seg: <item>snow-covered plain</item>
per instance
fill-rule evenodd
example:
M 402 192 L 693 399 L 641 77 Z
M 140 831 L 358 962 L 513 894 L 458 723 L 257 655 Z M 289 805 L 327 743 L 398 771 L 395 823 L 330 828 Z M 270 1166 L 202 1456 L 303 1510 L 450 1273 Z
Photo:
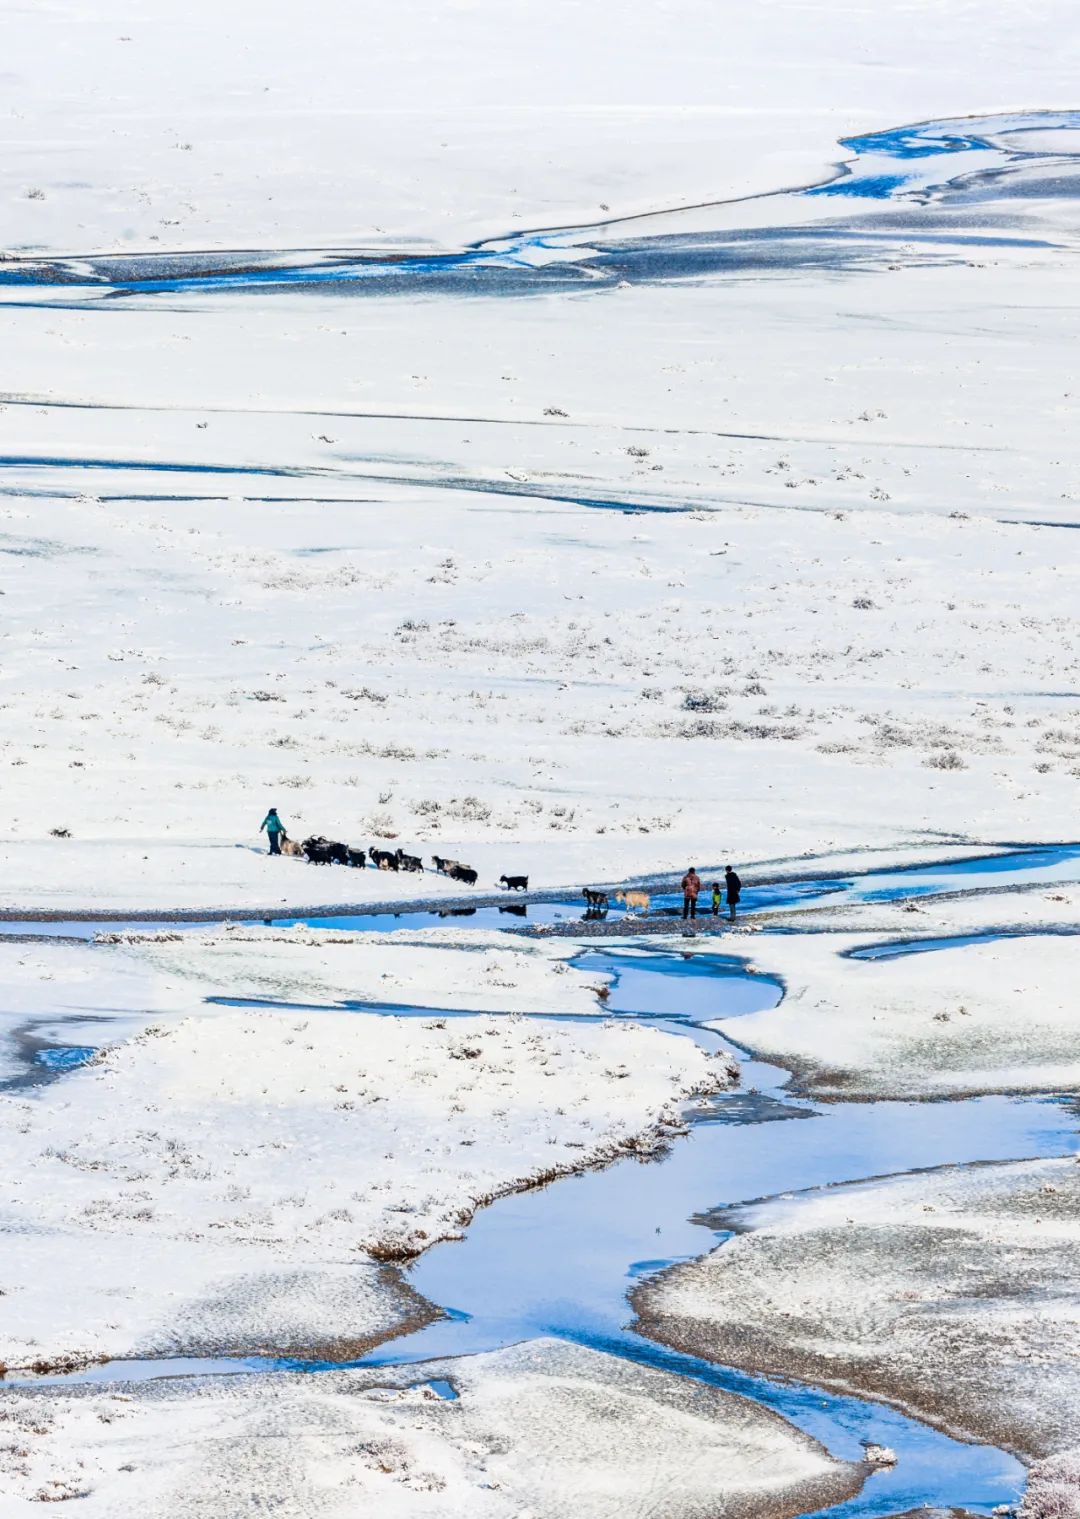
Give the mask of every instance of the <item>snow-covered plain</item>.
M 615 229 L 632 277 L 551 290 L 527 260 L 504 295 L 477 269 L 450 291 L 409 266 L 385 289 L 379 282 L 162 288 L 103 273 L 80 284 L 64 263 L 37 280 L 22 263 L 0 290 L 7 382 L 0 412 L 3 768 L 8 828 L 0 849 L 0 903 L 8 908 L 185 907 L 383 900 L 415 884 L 259 858 L 256 828 L 273 801 L 297 838 L 310 831 L 465 858 L 488 890 L 505 870 L 554 886 L 685 867 L 688 854 L 750 862 L 785 854 L 956 837 L 1055 839 L 1073 803 L 1080 752 L 1080 662 L 1074 618 L 1077 572 L 1064 528 L 1076 521 L 1074 213 L 1069 152 L 994 170 L 928 148 L 917 192 L 792 197 L 724 210 L 725 227 L 816 217 L 806 233 L 821 260 L 694 273 L 694 233 Z M 836 132 L 917 120 L 942 60 L 938 9 L 932 61 L 912 30 L 908 109 L 861 118 L 822 104 Z M 817 49 L 871 25 L 861 9 L 835 6 L 801 30 Z M 722 29 L 695 10 L 695 26 L 719 48 L 759 26 L 724 6 Z M 1004 40 L 1000 7 L 972 6 L 946 24 Z M 1048 99 L 1061 55 L 1027 80 L 1009 52 L 1009 89 Z M 889 7 L 875 9 L 890 70 L 904 57 Z M 707 128 L 741 152 L 735 110 Z M 949 112 L 985 104 L 993 71 Z M 773 57 L 753 88 L 781 93 Z M 769 151 L 779 188 L 800 175 Z M 964 190 L 926 188 L 954 171 Z M 872 66 L 848 46 L 853 79 Z M 514 52 L 513 24 L 493 45 Z M 635 269 L 655 242 L 660 262 Z
M 0 910 L 66 914 L 302 906 L 469 894 L 452 883 L 266 859 L 255 830 L 272 802 L 297 838 L 309 832 L 467 860 L 489 892 L 502 872 L 572 887 L 733 859 L 739 866 L 872 849 L 885 854 L 1068 835 L 1080 768 L 1080 654 L 1076 628 L 1078 127 L 1071 103 L 1080 51 L 1074 6 L 839 0 L 688 0 L 637 10 L 559 0 L 347 7 L 77 5 L 0 2 L 5 17 L 0 432 Z M 654 1030 L 518 1021 L 505 1013 L 588 1010 L 592 984 L 551 949 L 501 950 L 488 939 L 405 935 L 397 945 L 239 931 L 88 948 L 10 945 L 2 1099 L 0 1356 L 366 1348 L 433 1312 L 376 1260 L 441 1238 L 497 1191 L 652 1142 L 683 1094 L 729 1078 L 726 1065 Z M 127 1405 L 137 1453 L 114 1446 L 107 1394 L 12 1393 L 0 1493 L 24 1506 L 90 1485 L 99 1512 L 215 1513 L 234 1491 L 333 1517 L 367 1501 L 396 1514 L 714 1513 L 718 1468 L 734 1511 L 772 1516 L 850 1492 L 853 1474 L 709 1393 L 576 1350 L 529 1347 L 459 1368 L 471 1394 L 449 1405 L 416 1393 L 369 1408 L 364 1378 L 161 1389 Z M 1062 1444 L 1075 1408 L 1072 1182 L 1040 1235 L 1026 1172 L 899 1181 L 806 1204 L 867 1211 L 877 1283 L 960 1305 L 900 1324 L 897 1398 L 1032 1453 Z M 879 966 L 835 960 L 836 949 L 891 931 L 884 914 L 781 946 L 788 1001 L 738 1029 L 819 1073 L 845 1055 L 844 1094 L 1075 1084 L 1066 994 L 1072 944 L 1031 941 Z M 778 1296 L 822 1284 L 800 1351 L 817 1378 L 897 1314 L 877 1296 L 869 1328 L 851 1288 L 864 1233 L 849 1226 L 825 1270 L 812 1227 L 798 1234 Z M 777 1230 L 764 1228 L 645 1291 L 686 1290 L 685 1315 L 729 1323 L 715 1262 L 754 1257 L 746 1301 L 765 1301 Z M 113 1043 L 96 1065 L 35 1086 L 21 1069 L 37 1037 Z M 1012 1424 L 979 1402 L 997 1334 L 1005 1338 Z M 393 1020 L 345 1010 L 357 997 L 479 1014 Z M 202 999 L 232 995 L 317 1003 L 309 1010 L 229 1008 Z M 797 1371 L 786 1318 L 768 1343 L 778 1370 Z M 1030 1268 L 1062 1321 L 1039 1320 L 1022 1276 Z M 954 1220 L 919 1257 L 926 1205 Z
M 860 0 L 807 4 L 784 0 L 762 7 L 683 0 L 656 11 L 577 6 L 569 0 L 435 4 L 417 0 L 382 9 L 315 0 L 301 14 L 249 0 L 191 0 L 180 26 L 171 11 L 105 0 L 89 9 L 73 0 L 32 8 L 10 2 L 4 70 L 10 137 L 0 176 L 7 247 L 73 253 L 110 249 L 449 246 L 523 225 L 556 225 L 769 191 L 821 177 L 840 157 L 838 137 L 872 127 L 964 112 L 1070 102 L 1077 52 L 1068 0 L 1046 0 L 1037 19 L 986 0 L 942 8 L 929 0 L 869 7 Z

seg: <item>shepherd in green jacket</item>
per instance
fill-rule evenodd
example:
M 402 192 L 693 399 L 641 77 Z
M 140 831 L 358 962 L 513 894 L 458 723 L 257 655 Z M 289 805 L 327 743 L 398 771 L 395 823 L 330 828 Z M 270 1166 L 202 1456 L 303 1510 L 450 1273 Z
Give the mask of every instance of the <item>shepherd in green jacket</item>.
M 260 832 L 266 830 L 269 842 L 269 854 L 274 855 L 281 855 L 281 841 L 285 834 L 285 826 L 279 818 L 276 807 L 271 807 L 266 817 L 260 826 Z

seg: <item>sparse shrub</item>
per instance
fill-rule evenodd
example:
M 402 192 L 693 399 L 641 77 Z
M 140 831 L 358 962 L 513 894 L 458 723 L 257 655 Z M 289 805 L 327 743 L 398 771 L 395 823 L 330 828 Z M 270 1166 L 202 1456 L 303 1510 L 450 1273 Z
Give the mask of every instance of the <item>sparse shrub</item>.
M 663 731 L 681 738 L 712 738 L 724 736 L 724 730 L 722 726 L 710 722 L 704 718 L 699 718 L 694 721 L 671 725 L 664 725 Z
M 725 730 L 733 737 L 747 739 L 780 739 L 792 741 L 802 737 L 805 730 L 794 724 L 786 723 L 775 724 L 734 722 Z
M 1080 1447 L 1048 1458 L 1031 1468 L 1028 1486 L 1019 1510 L 1019 1519 L 1080 1519 Z
M 462 799 L 452 799 L 445 810 L 447 817 L 459 820 L 483 822 L 487 821 L 491 815 L 491 807 L 480 799 L 474 796 L 469 796 Z
M 875 721 L 873 738 L 875 743 L 883 747 L 904 746 L 911 746 L 915 741 L 914 735 L 893 723 L 886 721 Z
M 711 691 L 703 690 L 689 690 L 685 692 L 682 704 L 684 710 L 696 712 L 724 712 L 727 708 L 727 703 L 723 698 L 729 694 L 728 688 L 717 688 Z
M 924 763 L 925 767 L 946 771 L 956 771 L 966 769 L 966 765 L 961 755 L 954 749 L 945 749 L 928 756 Z

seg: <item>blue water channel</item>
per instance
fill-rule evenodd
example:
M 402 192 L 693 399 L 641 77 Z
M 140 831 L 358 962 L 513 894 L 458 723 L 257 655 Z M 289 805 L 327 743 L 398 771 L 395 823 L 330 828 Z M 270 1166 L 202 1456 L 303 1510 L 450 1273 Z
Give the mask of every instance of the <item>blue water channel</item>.
M 759 1377 L 657 1346 L 636 1329 L 627 1295 L 641 1278 L 720 1246 L 729 1236 L 710 1221 L 743 1202 L 928 1168 L 1074 1154 L 1080 1151 L 1076 1097 L 988 1096 L 930 1103 L 880 1102 L 819 1104 L 790 1096 L 786 1071 L 748 1057 L 706 1024 L 775 1005 L 783 993 L 780 984 L 720 950 L 724 940 L 584 940 L 574 964 L 612 979 L 595 1016 L 638 1020 L 740 1058 L 739 1087 L 686 1105 L 687 1134 L 672 1141 L 662 1159 L 631 1159 L 501 1199 L 478 1212 L 461 1240 L 433 1246 L 406 1270 L 411 1285 L 446 1316 L 352 1364 L 365 1367 L 413 1364 L 446 1396 L 454 1394 L 454 1359 L 551 1335 L 741 1394 L 774 1410 L 817 1439 L 839 1458 L 860 1460 L 865 1442 L 891 1446 L 900 1458 L 895 1468 L 874 1472 L 858 1496 L 828 1512 L 840 1519 L 872 1519 L 918 1507 L 962 1508 L 981 1513 L 1018 1498 L 1025 1476 L 1019 1461 L 990 1446 L 956 1441 L 886 1406 L 803 1384 Z M 870 902 L 952 891 L 1018 887 L 1080 878 L 1080 845 L 1020 850 L 990 858 L 750 888 L 746 903 L 753 911 L 806 905 L 810 902 Z M 112 1363 L 75 1374 L 78 1381 L 113 1382 L 170 1376 L 328 1369 L 341 1363 L 256 1358 L 178 1359 Z M 273 920 L 361 931 L 446 922 L 430 912 Z M 431 1011 L 357 1003 L 325 1007 L 327 1015 L 380 1016 Z M 489 926 L 503 921 L 496 908 L 483 908 L 467 922 Z M 577 906 L 547 902 L 539 911 L 580 917 Z
M 993 890 L 1080 882 L 1080 843 L 1014 848 L 987 856 L 832 876 L 827 874 L 754 883 L 749 869 L 739 910 L 740 917 L 825 904 L 835 907 L 936 896 L 960 891 Z M 588 918 L 583 902 L 539 894 L 514 894 L 497 904 L 472 907 L 467 903 L 418 909 L 409 907 L 274 916 L 253 920 L 277 927 L 306 926 L 342 931 L 372 932 L 452 926 L 475 928 L 513 928 L 528 924 L 571 924 Z M 102 919 L 13 919 L 0 921 L 0 935 L 87 940 L 102 932 L 148 932 L 168 927 L 170 931 L 200 930 L 229 917 L 223 912 L 195 921 L 158 918 Z M 335 891 L 348 892 L 352 873 L 347 867 L 310 867 L 321 890 L 329 883 Z M 650 916 L 680 916 L 681 894 L 671 890 L 652 892 Z M 606 920 L 623 919 L 631 930 L 634 919 L 617 904 L 611 888 Z M 705 902 L 712 879 L 723 871 L 703 871 L 702 926 L 710 922 Z M 423 896 L 423 876 L 417 878 L 417 896 Z
M 608 288 L 620 282 L 679 280 L 724 274 L 786 272 L 796 268 L 881 268 L 897 260 L 955 259 L 963 248 L 995 246 L 1051 246 L 1044 238 L 1022 233 L 1011 217 L 987 214 L 987 201 L 1009 195 L 1037 200 L 1077 194 L 1077 148 L 1062 148 L 1060 137 L 1080 129 L 1080 112 L 1043 110 L 906 124 L 841 139 L 839 160 L 821 182 L 749 198 L 771 208 L 767 226 L 730 227 L 721 213 L 740 203 L 720 202 L 566 227 L 541 228 L 483 240 L 455 250 L 409 251 L 360 250 L 222 253 L 150 253 L 53 259 L 30 256 L 0 265 L 0 287 L 40 290 L 42 301 L 64 303 L 84 292 L 92 298 L 277 289 L 372 293 L 516 294 Z M 703 214 L 715 209 L 720 227 L 702 232 Z M 1038 132 L 1054 133 L 1053 147 L 1039 146 Z M 664 217 L 664 233 L 653 231 L 655 218 Z M 678 230 L 683 215 L 689 230 Z

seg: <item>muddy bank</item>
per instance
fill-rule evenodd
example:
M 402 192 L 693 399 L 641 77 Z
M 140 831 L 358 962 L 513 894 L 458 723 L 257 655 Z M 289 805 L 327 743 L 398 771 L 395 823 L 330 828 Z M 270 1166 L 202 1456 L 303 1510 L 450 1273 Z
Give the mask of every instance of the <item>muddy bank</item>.
M 1080 1166 L 1073 1158 L 949 1169 L 774 1199 L 710 1216 L 709 1223 L 738 1232 L 706 1257 L 673 1267 L 637 1287 L 631 1295 L 640 1333 L 678 1350 L 759 1373 L 790 1377 L 892 1403 L 957 1437 L 990 1442 L 1030 1460 L 1073 1445 L 1080 1415 L 1080 1298 L 1074 1265 L 1080 1240 Z

